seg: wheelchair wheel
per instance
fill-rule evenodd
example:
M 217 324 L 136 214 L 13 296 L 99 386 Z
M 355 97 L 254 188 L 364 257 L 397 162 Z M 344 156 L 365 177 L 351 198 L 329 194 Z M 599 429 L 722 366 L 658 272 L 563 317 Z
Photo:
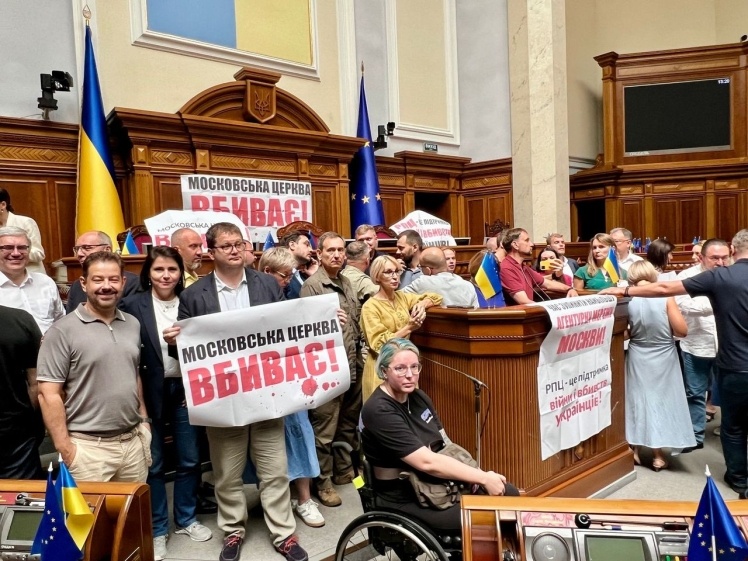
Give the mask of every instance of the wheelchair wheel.
M 406 561 L 449 561 L 449 558 L 435 538 L 428 530 L 399 514 L 381 511 L 372 511 L 359 516 L 346 527 L 338 542 L 335 555 L 335 561 L 363 561 L 379 559 Z

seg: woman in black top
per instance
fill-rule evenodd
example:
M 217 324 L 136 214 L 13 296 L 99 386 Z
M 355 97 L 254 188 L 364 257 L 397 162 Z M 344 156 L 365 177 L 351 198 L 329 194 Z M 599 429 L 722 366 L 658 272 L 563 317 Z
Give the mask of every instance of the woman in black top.
M 408 481 L 399 478 L 399 472 L 415 470 L 436 477 L 481 485 L 489 495 L 519 495 L 518 491 L 503 475 L 470 467 L 452 458 L 437 453 L 449 440 L 438 417 L 431 399 L 417 387 L 421 367 L 418 348 L 407 339 L 390 339 L 381 349 L 376 366 L 377 376 L 384 381 L 364 404 L 362 411 L 362 440 L 364 453 L 373 469 L 374 479 L 372 483 L 377 497 L 377 506 L 400 510 L 405 514 L 419 517 L 436 529 L 460 529 L 461 523 L 459 504 L 443 510 L 429 509 L 420 506 Z

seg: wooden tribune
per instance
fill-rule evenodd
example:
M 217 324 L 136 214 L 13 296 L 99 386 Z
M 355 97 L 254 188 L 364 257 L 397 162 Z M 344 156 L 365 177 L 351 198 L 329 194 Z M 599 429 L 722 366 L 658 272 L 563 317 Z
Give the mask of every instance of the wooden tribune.
M 83 561 L 119 561 L 152 560 L 154 556 L 150 499 L 150 489 L 145 483 L 123 483 L 79 482 L 77 484 L 85 499 L 93 507 L 94 524 L 86 542 Z M 47 482 L 42 480 L 29 481 L 21 480 L 0 480 L 0 493 L 18 493 L 25 492 L 34 497 L 44 498 Z
M 538 410 L 537 369 L 540 346 L 550 327 L 549 317 L 542 308 L 531 306 L 515 306 L 493 310 L 431 309 L 421 330 L 414 333 L 411 338 L 427 360 L 419 384 L 433 400 L 450 438 L 475 454 L 474 384 L 446 366 L 469 374 L 489 385 L 490 406 L 481 445 L 482 468 L 500 472 L 530 496 L 588 497 L 634 472 L 633 456 L 625 439 L 624 372 L 623 334 L 628 321 L 628 299 L 620 300 L 616 309 L 611 349 L 612 388 L 611 399 L 611 425 L 574 448 L 562 451 L 545 460 L 541 460 L 540 423 Z M 485 416 L 489 397 L 484 390 L 482 397 L 482 409 Z

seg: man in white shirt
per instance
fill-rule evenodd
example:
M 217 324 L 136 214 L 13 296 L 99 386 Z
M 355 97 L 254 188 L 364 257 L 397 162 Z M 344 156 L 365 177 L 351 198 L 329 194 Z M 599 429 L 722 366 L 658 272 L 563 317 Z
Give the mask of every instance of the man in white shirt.
M 438 247 L 429 247 L 421 251 L 420 264 L 423 274 L 417 278 L 404 288 L 403 292 L 422 294 L 430 292 L 443 296 L 443 305 L 448 306 L 472 308 L 478 308 L 478 302 L 474 286 L 467 281 L 449 271 L 443 251 Z
M 611 230 L 609 235 L 612 237 L 615 244 L 619 267 L 627 272 L 631 264 L 637 261 L 641 261 L 642 258 L 631 251 L 633 234 L 630 230 L 619 227 Z
M 705 296 L 691 297 L 687 295 L 680 295 L 675 298 L 688 326 L 688 335 L 680 343 L 683 359 L 685 388 L 695 437 L 697 443 L 695 447 L 683 449 L 684 454 L 703 447 L 706 421 L 706 398 L 711 370 L 717 353 L 717 340 L 715 319 L 710 300 Z M 728 242 L 715 238 L 706 241 L 703 245 L 699 263 L 679 273 L 676 278 L 680 280 L 693 277 L 705 271 L 729 265 L 730 249 Z
M 0 304 L 10 307 L 24 310 L 32 315 L 43 334 L 55 321 L 66 314 L 55 282 L 45 274 L 28 272 L 29 254 L 31 243 L 24 229 L 14 227 L 2 227 L 0 231 Z

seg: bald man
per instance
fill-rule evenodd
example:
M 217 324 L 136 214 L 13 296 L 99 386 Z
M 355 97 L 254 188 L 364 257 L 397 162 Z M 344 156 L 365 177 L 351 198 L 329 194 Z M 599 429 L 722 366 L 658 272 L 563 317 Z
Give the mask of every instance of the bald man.
M 403 292 L 422 294 L 428 292 L 439 294 L 444 298 L 443 307 L 453 307 L 478 308 L 478 303 L 476 293 L 472 284 L 449 271 L 448 264 L 441 247 L 427 247 L 420 253 L 420 267 L 423 274 L 404 288 Z

